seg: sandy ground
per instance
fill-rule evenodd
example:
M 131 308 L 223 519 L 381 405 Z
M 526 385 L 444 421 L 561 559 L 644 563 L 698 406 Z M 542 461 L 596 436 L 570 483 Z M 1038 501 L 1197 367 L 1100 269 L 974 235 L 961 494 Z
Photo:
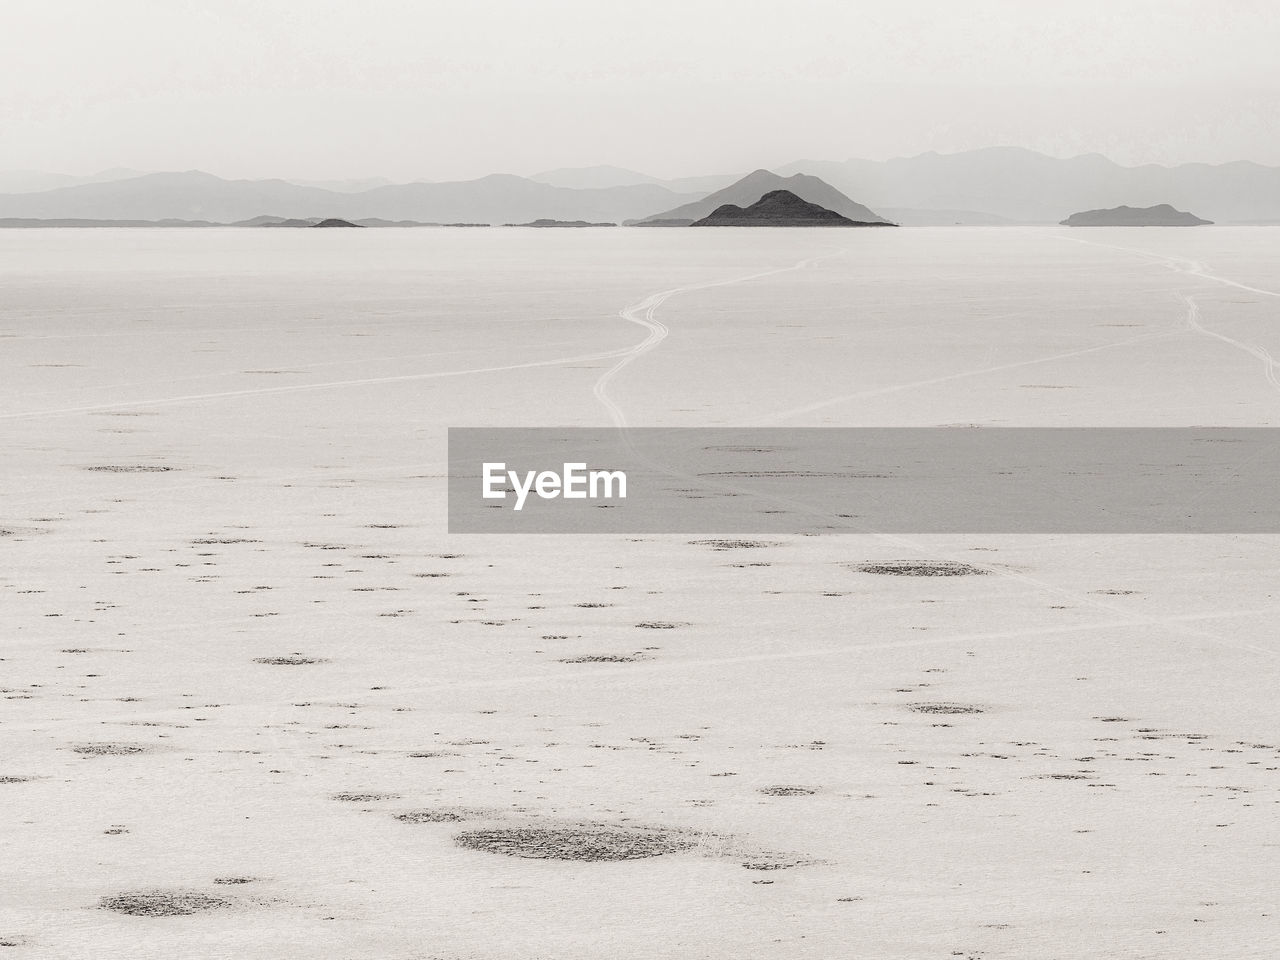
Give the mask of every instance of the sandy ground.
M 955 229 L 830 234 L 823 231 L 464 232 L 10 231 L 0 237 L 0 426 L 4 439 L 0 525 L 0 804 L 0 954 L 44 958 L 856 958 L 1265 958 L 1280 935 L 1276 598 L 1280 553 L 1273 537 L 772 537 L 737 545 L 690 537 L 450 537 L 444 528 L 443 436 L 448 425 L 1179 425 L 1275 425 L 1279 262 L 1269 230 Z M 860 561 L 962 559 L 986 576 L 904 577 L 858 572 Z M 508 855 L 531 838 L 549 858 Z

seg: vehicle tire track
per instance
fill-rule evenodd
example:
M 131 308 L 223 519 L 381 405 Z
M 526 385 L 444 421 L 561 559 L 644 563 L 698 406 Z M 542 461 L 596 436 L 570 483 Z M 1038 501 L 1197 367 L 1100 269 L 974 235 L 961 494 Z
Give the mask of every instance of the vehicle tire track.
M 617 362 L 600 376 L 593 388 L 593 394 L 609 413 L 615 425 L 620 429 L 626 429 L 628 425 L 624 412 L 608 393 L 608 385 L 626 367 L 661 344 L 669 334 L 669 328 L 656 317 L 656 310 L 670 297 L 681 293 L 740 284 L 754 280 L 804 269 L 815 262 L 846 252 L 840 250 L 803 260 L 789 266 L 738 277 L 676 287 L 653 294 L 621 310 L 618 315 L 622 319 L 642 327 L 649 333 L 643 340 L 625 352 Z

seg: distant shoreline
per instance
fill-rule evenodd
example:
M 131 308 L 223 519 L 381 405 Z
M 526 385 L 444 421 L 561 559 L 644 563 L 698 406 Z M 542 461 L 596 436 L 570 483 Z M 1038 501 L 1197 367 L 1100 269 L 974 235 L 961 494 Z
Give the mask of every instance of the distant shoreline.
M 0 218 L 0 229 L 39 229 L 72 228 L 97 229 L 103 228 L 172 229 L 311 229 L 324 224 L 323 218 L 314 218 L 314 221 L 280 223 L 243 221 L 230 223 L 209 221 L 169 219 L 155 220 L 123 220 L 80 218 Z M 487 228 L 494 225 L 486 223 L 441 223 L 406 221 L 378 221 L 375 217 L 342 224 L 348 226 L 385 229 L 434 228 Z
M 248 226 L 243 224 L 200 221 L 126 221 L 79 219 L 50 219 L 0 218 L 0 230 L 102 229 L 201 230 L 294 230 L 314 227 L 274 227 Z M 540 229 L 531 224 L 433 223 L 398 224 L 394 223 L 379 225 L 355 222 L 355 225 L 383 229 L 456 229 L 465 228 L 520 229 Z M 961 228 L 1005 230 L 1023 228 L 1057 228 L 1065 225 L 1051 222 L 1028 222 L 1003 224 L 899 224 L 909 230 L 933 229 L 950 230 Z M 667 225 L 651 223 L 563 225 L 553 229 L 556 233 L 565 230 L 597 230 L 621 227 L 652 228 L 671 228 Z M 1243 220 L 1212 223 L 1207 226 L 1280 228 L 1280 220 Z M 1151 229 L 1162 225 L 1098 225 L 1093 228 L 1108 227 L 1114 229 Z M 806 228 L 802 225 L 779 225 L 774 226 L 793 230 Z M 720 230 L 759 228 L 721 225 Z M 887 226 L 891 224 L 866 224 L 866 226 Z

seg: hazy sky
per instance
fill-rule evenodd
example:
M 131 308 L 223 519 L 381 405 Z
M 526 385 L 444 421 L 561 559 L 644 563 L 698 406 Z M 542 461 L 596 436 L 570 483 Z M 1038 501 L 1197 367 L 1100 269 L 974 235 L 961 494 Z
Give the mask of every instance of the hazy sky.
M 663 176 L 739 171 L 804 158 L 873 158 L 1013 143 L 1061 156 L 1100 151 L 1123 163 L 1251 160 L 1280 166 L 1280 12 L 1274 0 L 636 0 L 4 0 L 0 31 L 0 170 L 27 169 L 83 174 L 118 165 L 148 170 L 200 168 L 227 177 L 461 179 L 493 172 L 531 173 L 551 167 L 616 164 Z

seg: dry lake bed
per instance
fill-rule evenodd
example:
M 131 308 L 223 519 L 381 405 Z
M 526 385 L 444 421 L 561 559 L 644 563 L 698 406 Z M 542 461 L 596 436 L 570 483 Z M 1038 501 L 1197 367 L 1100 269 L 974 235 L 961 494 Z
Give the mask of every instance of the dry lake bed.
M 1263 958 L 1280 936 L 1280 720 L 1276 713 L 1280 548 L 1276 536 L 460 536 L 446 532 L 444 431 L 451 426 L 1275 426 L 1280 412 L 1280 234 L 1265 228 L 1071 230 L 1045 227 L 868 231 L 56 230 L 0 232 L 0 850 L 0 957 L 440 960 L 686 960 L 690 958 L 1064 960 Z

